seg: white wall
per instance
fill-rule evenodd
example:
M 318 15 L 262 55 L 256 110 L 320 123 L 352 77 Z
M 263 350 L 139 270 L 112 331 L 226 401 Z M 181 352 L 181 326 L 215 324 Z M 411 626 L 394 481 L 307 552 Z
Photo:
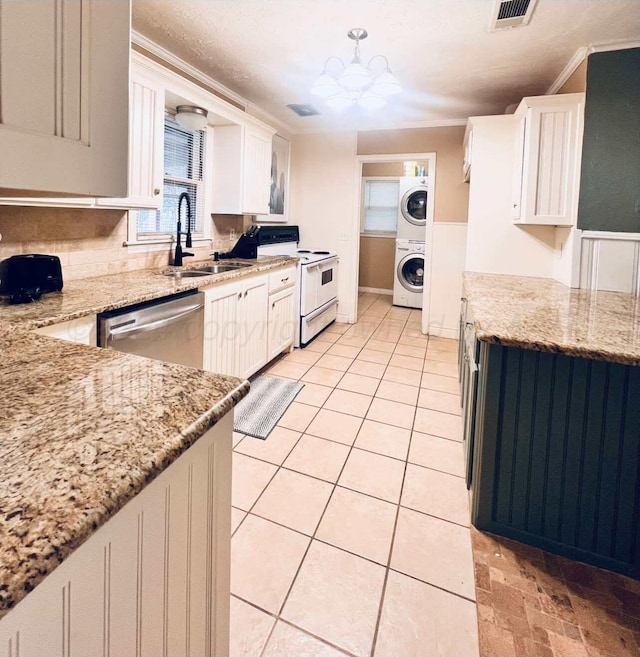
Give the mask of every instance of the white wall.
M 512 207 L 513 173 L 515 169 L 515 137 L 517 120 L 514 116 L 472 117 L 473 131 L 472 168 L 471 176 L 465 270 L 478 272 L 527 276 L 553 277 L 558 267 L 557 258 L 555 228 L 547 226 L 519 226 L 513 224 L 511 216 Z
M 353 242 L 352 235 L 359 235 L 359 231 L 352 231 L 352 224 L 359 219 L 355 215 L 354 198 L 355 188 L 358 183 L 355 173 L 355 162 L 357 143 L 357 132 L 337 132 L 294 135 L 291 144 L 291 200 L 289 222 L 300 226 L 301 246 L 334 250 L 340 255 L 338 321 L 346 321 L 357 313 L 353 306 L 355 295 L 349 283 L 357 280 L 357 262 L 358 244 Z
M 433 230 L 433 248 L 431 272 L 431 299 L 429 325 L 429 334 L 452 338 L 457 338 L 462 286 L 462 274 L 465 268 L 465 253 L 467 234 L 467 224 L 461 223 L 435 222 Z

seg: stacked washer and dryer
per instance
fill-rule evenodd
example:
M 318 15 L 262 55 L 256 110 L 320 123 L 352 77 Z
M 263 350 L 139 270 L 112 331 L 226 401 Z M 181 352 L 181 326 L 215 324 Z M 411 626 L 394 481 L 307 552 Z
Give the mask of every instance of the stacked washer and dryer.
M 427 231 L 428 224 L 433 222 L 432 209 L 434 204 L 429 202 L 430 182 L 428 177 L 409 177 L 400 179 L 394 282 L 393 305 L 422 309 L 425 271 L 426 237 L 432 231 Z

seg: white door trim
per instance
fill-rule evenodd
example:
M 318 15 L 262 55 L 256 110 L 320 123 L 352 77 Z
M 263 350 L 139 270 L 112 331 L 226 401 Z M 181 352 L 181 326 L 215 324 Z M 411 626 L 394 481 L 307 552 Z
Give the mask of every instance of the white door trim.
M 349 287 L 352 295 L 352 313 L 349 317 L 349 323 L 355 323 L 357 317 L 358 295 L 358 270 L 360 254 L 360 234 L 362 186 L 362 168 L 364 163 L 427 160 L 429 164 L 429 177 L 431 186 L 435 191 L 436 179 L 436 153 L 431 151 L 426 153 L 405 153 L 362 155 L 356 155 L 355 159 L 354 170 L 356 182 L 353 203 L 352 219 L 350 229 L 350 240 L 354 245 L 354 256 L 352 265 L 348 274 Z M 433 243 L 433 221 L 427 222 L 425 240 L 425 282 L 423 294 L 422 332 L 426 334 L 429 329 L 432 255 Z M 433 216 L 435 195 L 433 192 L 427 196 L 429 206 L 427 216 Z

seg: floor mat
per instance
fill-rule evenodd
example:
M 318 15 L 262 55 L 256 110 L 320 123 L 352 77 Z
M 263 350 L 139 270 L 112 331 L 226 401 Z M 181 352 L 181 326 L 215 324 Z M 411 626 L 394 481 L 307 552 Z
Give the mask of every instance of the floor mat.
M 234 431 L 243 434 L 265 440 L 300 391 L 305 385 L 301 383 L 271 376 L 259 376 L 251 384 L 251 389 L 249 393 L 235 408 L 234 425 Z

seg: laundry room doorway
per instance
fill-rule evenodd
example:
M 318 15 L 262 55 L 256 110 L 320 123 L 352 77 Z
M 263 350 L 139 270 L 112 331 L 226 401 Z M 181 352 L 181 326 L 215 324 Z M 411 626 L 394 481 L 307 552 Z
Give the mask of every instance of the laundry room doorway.
M 431 253 L 432 245 L 436 157 L 435 153 L 357 156 L 356 167 L 358 193 L 356 201 L 357 224 L 354 228 L 353 243 L 357 245 L 355 303 L 359 315 L 377 298 L 383 304 L 405 308 L 422 310 L 422 329 L 425 334 L 429 325 Z

